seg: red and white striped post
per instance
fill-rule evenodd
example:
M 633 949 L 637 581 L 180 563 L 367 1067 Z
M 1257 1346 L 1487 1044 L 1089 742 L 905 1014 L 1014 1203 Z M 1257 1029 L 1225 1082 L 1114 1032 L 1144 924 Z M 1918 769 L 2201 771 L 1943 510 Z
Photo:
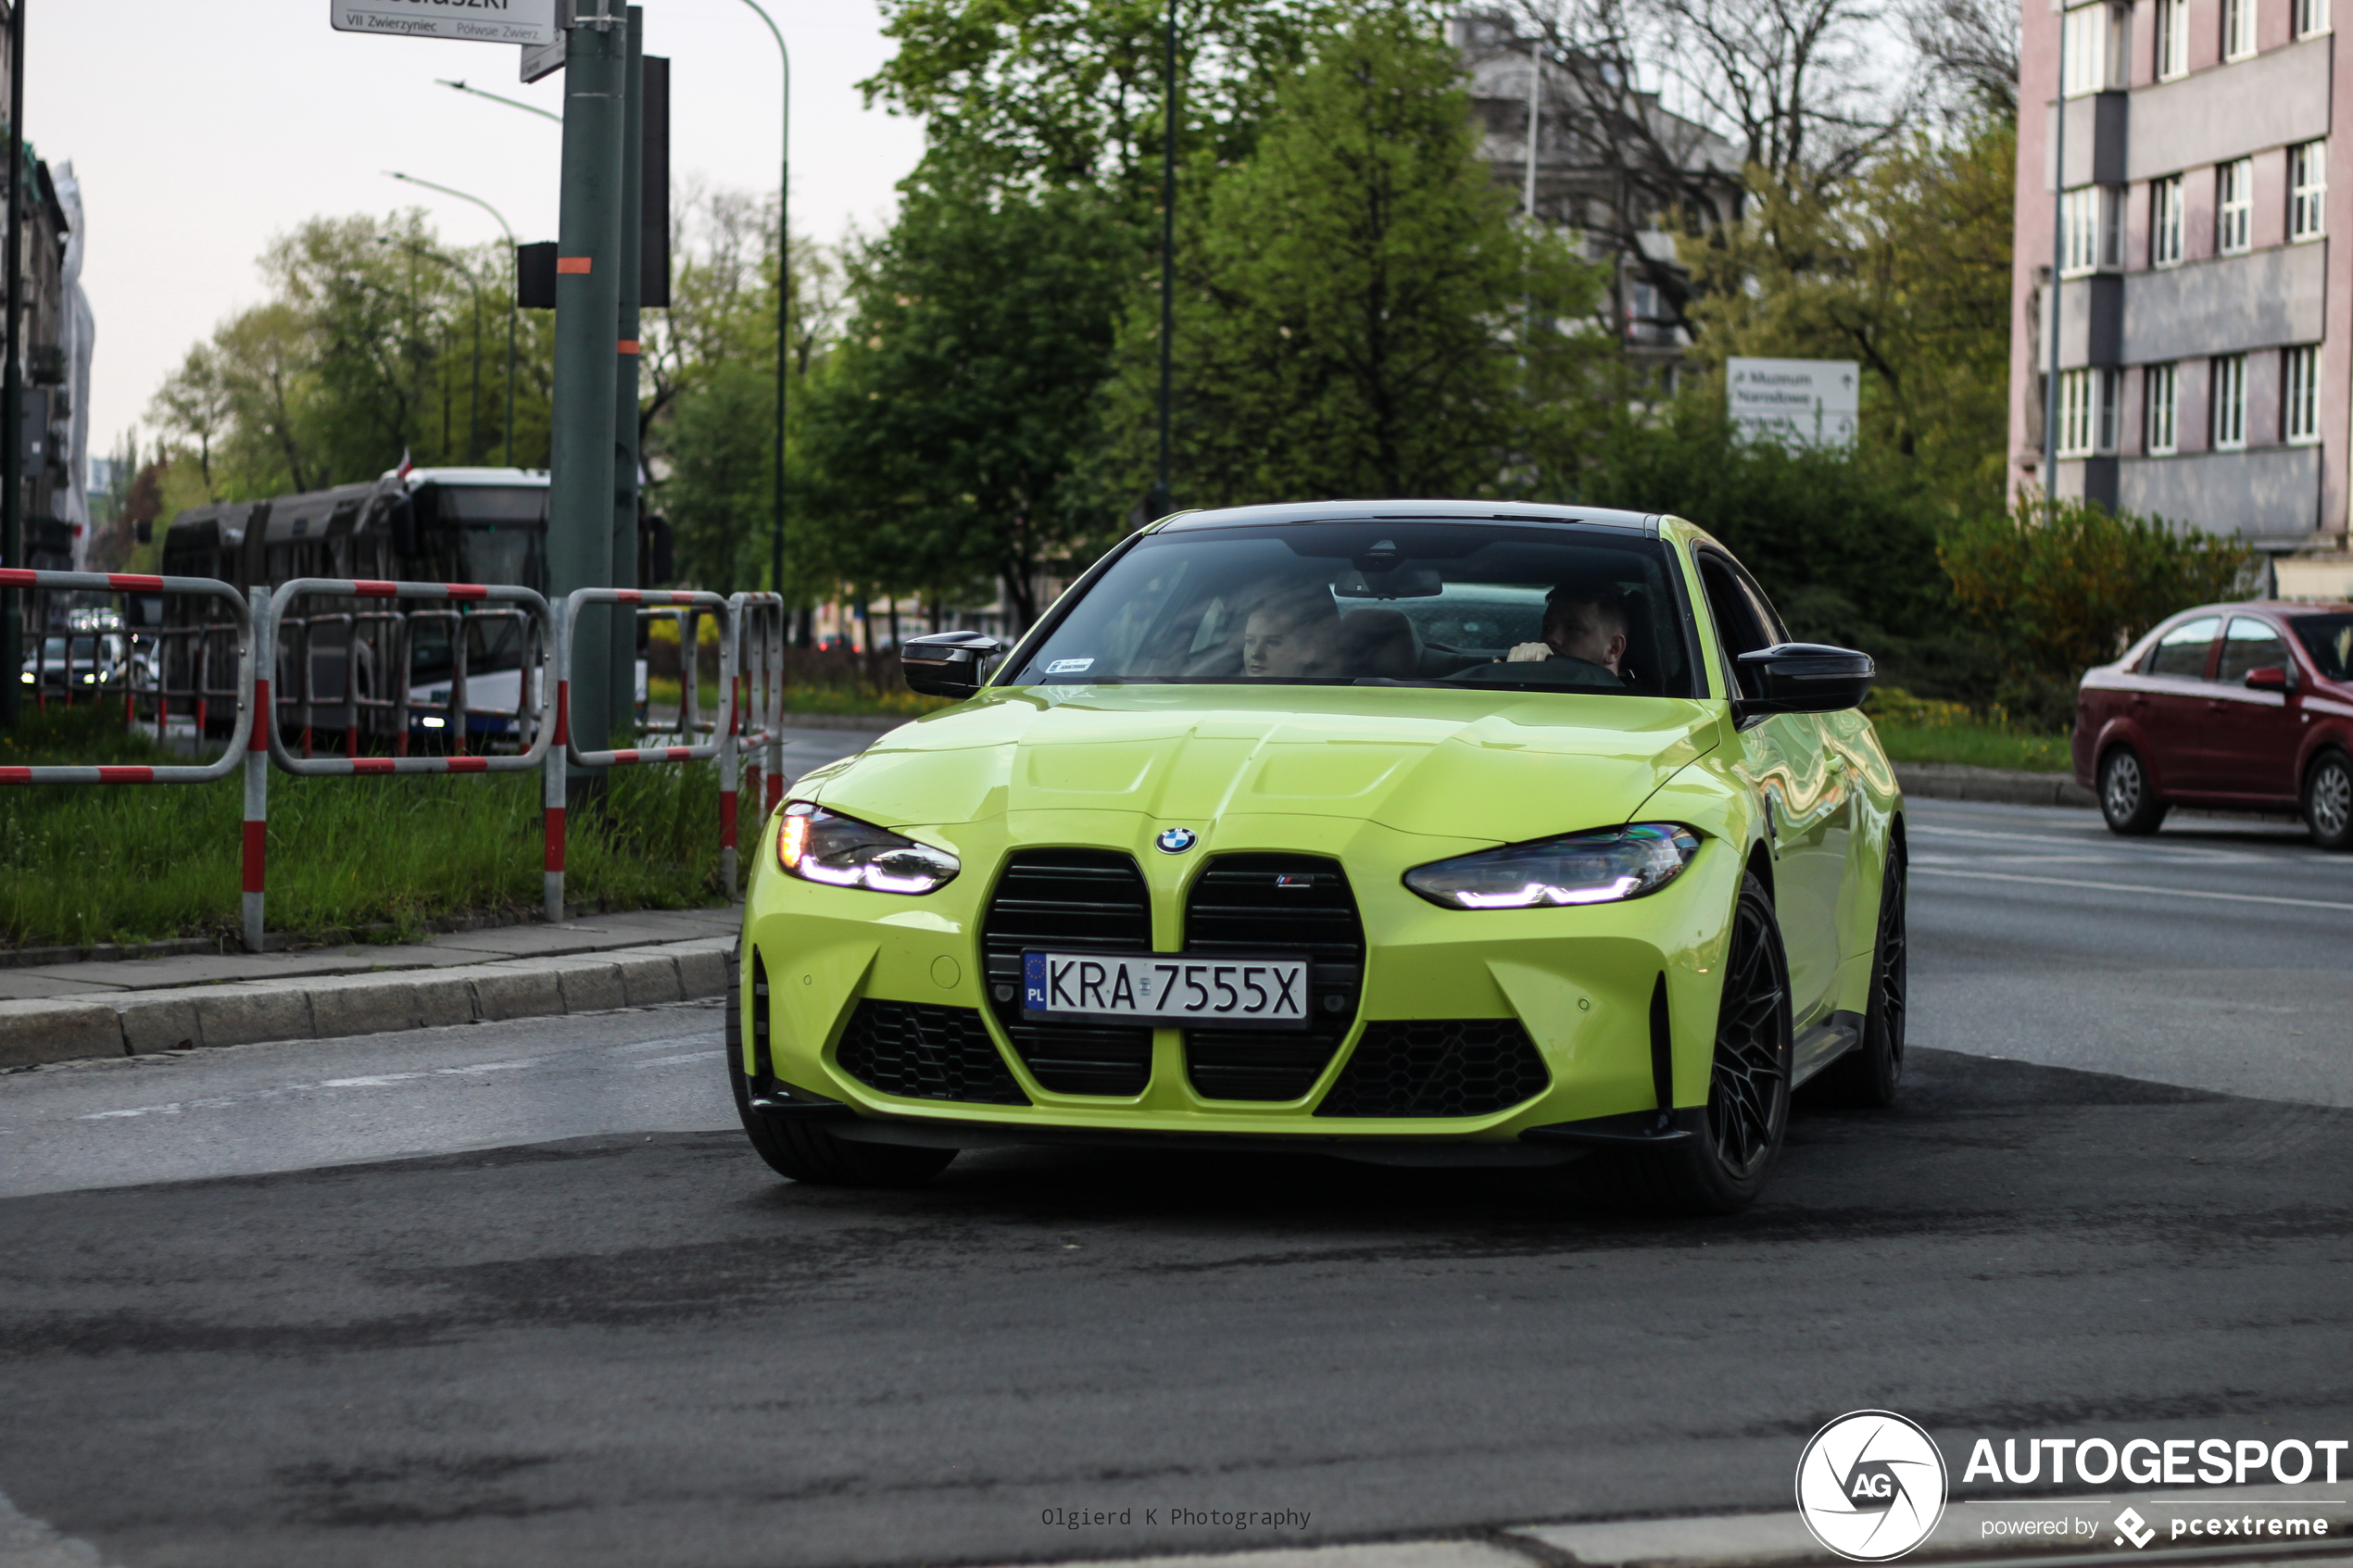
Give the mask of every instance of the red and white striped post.
M 544 917 L 550 923 L 561 923 L 565 916 L 565 864 L 567 846 L 566 806 L 566 774 L 569 747 L 569 616 L 556 615 L 551 633 L 554 657 L 548 672 L 556 681 L 552 734 L 544 763 L 543 818 L 545 843 L 544 879 Z
M 266 584 L 253 588 L 251 603 L 254 681 L 246 699 L 252 711 L 244 763 L 244 811 L 242 854 L 242 938 L 246 952 L 260 953 L 264 947 L 266 868 L 267 793 L 274 658 L 270 610 L 271 591 Z

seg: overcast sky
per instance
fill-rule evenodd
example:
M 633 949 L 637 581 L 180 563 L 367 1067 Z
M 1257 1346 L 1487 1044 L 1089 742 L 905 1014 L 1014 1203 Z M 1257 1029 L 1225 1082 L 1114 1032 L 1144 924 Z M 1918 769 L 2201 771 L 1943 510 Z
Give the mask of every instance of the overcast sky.
M 330 30 L 328 0 L 245 0 L 226 6 L 179 0 L 47 0 L 28 8 L 26 132 L 44 159 L 75 166 L 87 210 L 84 280 L 96 320 L 91 455 L 104 456 L 143 414 L 159 380 L 224 317 L 264 297 L 255 261 L 271 238 L 315 214 L 381 213 L 420 204 L 452 245 L 497 240 L 497 225 L 478 208 L 385 179 L 391 169 L 474 193 L 502 211 L 522 241 L 556 238 L 560 130 L 555 123 L 434 84 L 453 77 L 560 112 L 561 75 L 522 87 L 515 47 L 361 36 Z M 886 220 L 922 145 L 915 122 L 864 109 L 853 85 L 887 57 L 873 0 L 764 0 L 794 52 L 794 229 L 824 240 Z M 714 186 L 771 190 L 778 173 L 779 60 L 770 34 L 742 0 L 647 0 L 648 51 L 673 58 L 673 179 L 699 176 Z

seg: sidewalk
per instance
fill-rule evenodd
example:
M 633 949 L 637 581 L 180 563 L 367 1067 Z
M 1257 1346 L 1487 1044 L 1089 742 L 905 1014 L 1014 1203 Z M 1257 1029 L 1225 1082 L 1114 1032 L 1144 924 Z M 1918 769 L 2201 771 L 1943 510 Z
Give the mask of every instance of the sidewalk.
M 356 1035 L 698 999 L 723 995 L 741 913 L 724 907 L 684 911 L 635 911 L 553 925 L 518 925 L 446 935 L 420 945 L 341 947 L 284 953 L 206 955 L 67 963 L 0 971 L 0 1069 L 194 1047 Z

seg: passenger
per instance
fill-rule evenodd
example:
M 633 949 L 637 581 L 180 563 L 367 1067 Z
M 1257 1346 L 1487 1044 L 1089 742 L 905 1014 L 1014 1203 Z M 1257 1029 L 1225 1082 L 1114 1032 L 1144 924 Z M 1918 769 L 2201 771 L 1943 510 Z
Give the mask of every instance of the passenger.
M 1541 641 L 1521 644 L 1511 648 L 1506 661 L 1516 663 L 1560 659 L 1579 660 L 1602 667 L 1614 676 L 1622 676 L 1631 619 L 1622 592 L 1609 584 L 1566 583 L 1555 587 L 1547 596 Z
M 1317 583 L 1277 590 L 1261 601 L 1246 619 L 1243 640 L 1244 670 L 1249 677 L 1261 679 L 1310 676 L 1325 673 L 1332 633 L 1337 629 L 1338 612 L 1327 585 Z

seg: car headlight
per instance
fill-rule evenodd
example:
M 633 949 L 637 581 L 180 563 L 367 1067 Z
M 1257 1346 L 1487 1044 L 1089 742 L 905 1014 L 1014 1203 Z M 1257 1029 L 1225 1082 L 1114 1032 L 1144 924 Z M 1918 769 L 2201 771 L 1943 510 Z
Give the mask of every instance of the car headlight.
M 825 884 L 906 895 L 929 894 L 951 881 L 961 871 L 961 862 L 950 853 L 802 800 L 786 805 L 777 835 L 777 861 L 787 874 Z
M 1403 880 L 1411 890 L 1443 908 L 1471 909 L 1595 904 L 1643 897 L 1673 881 L 1696 852 L 1700 842 L 1691 829 L 1674 823 L 1643 823 L 1506 846 L 1440 861 L 1408 871 Z

